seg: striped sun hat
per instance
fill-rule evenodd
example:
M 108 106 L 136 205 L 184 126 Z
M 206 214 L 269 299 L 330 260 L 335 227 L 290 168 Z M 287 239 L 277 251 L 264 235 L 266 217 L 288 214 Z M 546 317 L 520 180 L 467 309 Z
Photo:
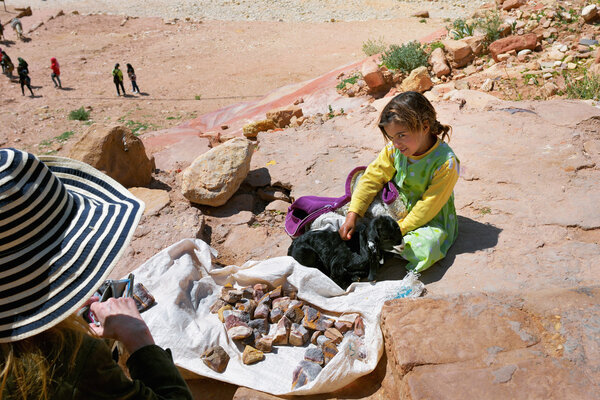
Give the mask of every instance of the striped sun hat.
M 26 152 L 13 149 L 0 149 L 0 342 L 10 342 L 30 337 L 55 325 L 77 310 L 89 298 L 107 277 L 127 246 L 143 212 L 144 203 L 136 198 L 119 183 L 85 163 L 62 157 L 47 156 L 38 158 Z

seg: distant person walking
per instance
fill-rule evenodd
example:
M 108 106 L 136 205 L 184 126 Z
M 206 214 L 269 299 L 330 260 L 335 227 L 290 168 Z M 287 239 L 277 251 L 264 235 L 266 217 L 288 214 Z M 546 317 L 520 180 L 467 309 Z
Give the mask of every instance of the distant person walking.
M 13 18 L 11 22 L 11 26 L 15 32 L 18 39 L 21 40 L 22 40 L 23 36 L 23 30 L 22 25 L 20 19 L 15 17 L 16 18 Z
M 14 66 L 10 58 L 6 53 L 4 50 L 0 50 L 0 54 L 2 55 L 0 63 L 2 67 L 2 72 L 8 76 L 11 77 L 14 69 Z
M 123 84 L 123 74 L 121 70 L 119 68 L 119 63 L 116 63 L 114 68 L 112 72 L 113 77 L 113 81 L 116 87 L 118 95 L 119 96 L 121 95 L 119 90 L 119 86 L 120 86 L 123 92 L 124 97 L 126 95 L 125 90 Z
M 4 40 L 4 28 L 0 20 L 0 41 Z
M 18 63 L 17 71 L 19 78 L 19 82 L 21 87 L 22 95 L 24 95 L 24 87 L 27 86 L 31 94 L 31 97 L 35 97 L 31 87 L 31 80 L 29 76 L 28 65 L 26 61 L 20 57 L 18 59 L 19 65 Z
M 55 87 L 62 88 L 60 77 L 60 66 L 56 58 L 52 57 L 51 60 L 51 65 L 50 67 L 52 71 L 51 76 L 53 82 L 55 86 Z
M 139 95 L 140 91 L 139 88 L 136 82 L 136 77 L 134 69 L 131 64 L 127 63 L 127 73 L 131 81 L 133 94 L 134 93 L 138 93 Z

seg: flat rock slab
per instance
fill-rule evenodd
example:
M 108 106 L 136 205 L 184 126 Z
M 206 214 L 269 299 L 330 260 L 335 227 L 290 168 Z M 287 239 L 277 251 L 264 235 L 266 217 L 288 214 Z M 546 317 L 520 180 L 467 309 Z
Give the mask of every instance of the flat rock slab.
M 168 191 L 159 189 L 151 189 L 140 187 L 135 187 L 128 189 L 133 195 L 142 200 L 145 204 L 144 215 L 153 215 L 158 214 L 160 210 L 167 206 L 170 202 L 170 199 Z
M 393 374 L 399 392 L 407 399 L 454 399 L 458 398 L 515 399 L 544 398 L 569 399 L 596 399 L 600 394 L 600 366 L 598 329 L 600 325 L 600 287 L 582 287 L 575 289 L 548 290 L 524 295 L 506 293 L 493 295 L 473 294 L 408 300 L 393 300 L 385 303 L 382 314 L 382 328 L 385 337 L 386 351 L 392 367 L 386 372 Z

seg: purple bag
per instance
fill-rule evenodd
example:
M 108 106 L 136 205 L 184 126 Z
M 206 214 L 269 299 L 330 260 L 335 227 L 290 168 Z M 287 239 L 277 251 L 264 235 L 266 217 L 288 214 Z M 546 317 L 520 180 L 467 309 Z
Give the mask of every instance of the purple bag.
M 352 170 L 348 175 L 345 186 L 345 194 L 339 198 L 312 196 L 302 196 L 292 203 L 288 209 L 285 220 L 285 231 L 293 238 L 300 236 L 305 230 L 305 226 L 313 221 L 322 214 L 336 210 L 349 202 L 351 198 L 352 190 L 351 186 L 353 177 L 356 173 L 366 169 L 366 166 L 359 166 Z M 392 182 L 388 182 L 384 187 L 382 191 L 382 199 L 387 204 L 391 204 L 398 196 L 398 191 L 396 187 Z

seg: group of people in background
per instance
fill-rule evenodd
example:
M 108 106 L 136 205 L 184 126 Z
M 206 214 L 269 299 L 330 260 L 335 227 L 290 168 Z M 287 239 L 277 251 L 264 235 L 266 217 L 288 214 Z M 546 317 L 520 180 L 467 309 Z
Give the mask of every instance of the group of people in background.
M 115 84 L 118 96 L 121 96 L 120 89 L 121 89 L 125 97 L 126 94 L 125 89 L 123 84 L 123 80 L 124 80 L 122 71 L 120 69 L 120 64 L 116 63 L 112 72 L 113 80 L 114 84 Z M 130 63 L 126 64 L 127 68 L 127 73 L 132 85 L 132 92 L 135 94 L 140 92 L 139 88 L 136 82 L 136 77 L 134 69 Z
M 25 93 L 25 86 L 29 89 L 32 98 L 34 95 L 31 85 L 31 79 L 29 75 L 29 67 L 27 62 L 19 56 L 18 61 L 17 72 L 23 96 Z M 14 65 L 11 59 L 3 49 L 0 49 L 0 64 L 2 68 L 2 73 L 12 78 L 14 69 Z M 123 95 L 126 95 L 125 89 L 123 83 L 124 78 L 118 62 L 112 71 L 113 81 L 116 87 L 118 96 L 120 96 L 122 91 Z M 60 66 L 56 58 L 52 57 L 50 60 L 51 78 L 56 88 L 62 89 L 62 85 L 60 77 Z M 132 93 L 139 94 L 140 90 L 137 84 L 135 71 L 132 65 L 127 63 L 127 73 L 132 85 Z
M 31 97 L 35 97 L 31 86 L 31 79 L 29 75 L 29 65 L 22 57 L 18 57 L 17 75 L 18 75 L 22 93 L 23 96 L 25 93 L 25 87 L 27 87 L 31 93 Z M 12 78 L 14 69 L 14 65 L 11 59 L 3 49 L 0 49 L 0 64 L 2 68 L 2 72 L 10 78 Z M 62 88 L 60 77 L 60 67 L 56 58 L 52 57 L 50 61 L 51 77 L 55 87 Z

